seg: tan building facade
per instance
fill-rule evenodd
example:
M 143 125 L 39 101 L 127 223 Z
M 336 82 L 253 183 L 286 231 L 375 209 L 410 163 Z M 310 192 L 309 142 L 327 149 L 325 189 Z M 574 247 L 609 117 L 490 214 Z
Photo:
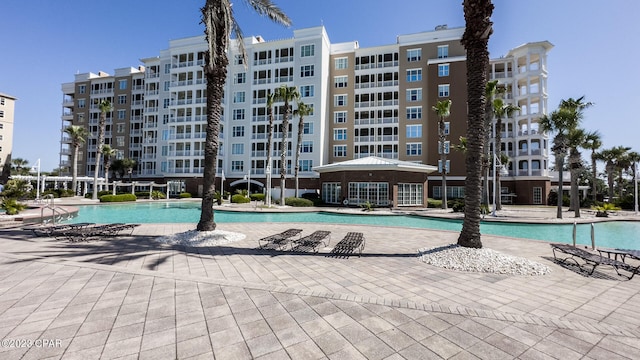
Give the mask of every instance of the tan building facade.
M 7 94 L 0 93 L 0 169 L 2 169 L 1 181 L 6 181 L 9 175 L 13 143 L 13 137 L 15 113 L 15 105 L 17 98 Z

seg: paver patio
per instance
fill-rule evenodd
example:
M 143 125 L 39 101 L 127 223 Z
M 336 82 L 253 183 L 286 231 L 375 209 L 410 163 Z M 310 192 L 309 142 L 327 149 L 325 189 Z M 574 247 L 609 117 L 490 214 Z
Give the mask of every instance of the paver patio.
M 131 236 L 81 243 L 70 243 L 47 238 L 36 238 L 20 229 L 0 229 L 0 339 L 59 339 L 59 347 L 0 347 L 0 359 L 181 358 L 258 359 L 403 359 L 478 358 L 482 359 L 543 358 L 631 359 L 640 357 L 640 281 L 620 279 L 613 270 L 602 268 L 591 277 L 554 263 L 548 243 L 483 235 L 485 247 L 547 264 L 553 271 L 545 276 L 517 276 L 449 271 L 420 262 L 416 249 L 455 243 L 458 234 L 453 232 L 369 226 L 321 224 L 219 224 L 220 229 L 247 234 L 244 240 L 220 246 L 201 248 L 170 247 L 152 240 L 157 236 L 194 229 L 194 224 L 153 224 L 139 226 Z M 301 227 L 306 235 L 316 230 L 331 230 L 333 243 L 350 231 L 364 232 L 367 242 L 363 256 L 340 259 L 327 256 L 328 248 L 315 255 L 257 250 L 257 239 L 290 227 Z

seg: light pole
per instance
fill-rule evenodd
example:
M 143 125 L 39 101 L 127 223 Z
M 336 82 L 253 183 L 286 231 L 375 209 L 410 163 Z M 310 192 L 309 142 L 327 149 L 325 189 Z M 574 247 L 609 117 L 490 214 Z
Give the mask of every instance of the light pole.
M 37 172 L 37 182 L 36 202 L 40 200 L 40 179 L 41 167 L 40 163 L 41 161 L 42 160 L 38 159 L 36 165 L 33 167 L 31 169 L 32 172 L 35 171 Z
M 638 167 L 637 161 L 635 164 L 634 162 L 634 188 L 635 192 L 634 203 L 635 215 L 638 215 Z
M 496 173 L 498 170 L 502 174 L 507 171 L 506 170 L 500 161 L 497 156 L 494 152 L 493 157 L 493 202 L 492 217 L 496 217 L 496 204 L 497 188 Z
M 267 175 L 267 194 L 266 192 L 267 200 L 267 207 L 271 208 L 271 166 L 269 163 L 266 168 Z

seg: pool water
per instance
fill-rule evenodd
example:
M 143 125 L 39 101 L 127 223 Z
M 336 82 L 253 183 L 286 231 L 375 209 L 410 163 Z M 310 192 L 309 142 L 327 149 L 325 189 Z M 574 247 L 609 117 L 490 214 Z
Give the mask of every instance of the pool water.
M 277 222 L 303 223 L 307 222 L 318 223 L 372 225 L 447 230 L 458 232 L 462 230 L 462 220 L 438 219 L 407 215 L 376 215 L 340 214 L 325 212 L 277 213 L 267 212 L 235 212 L 215 209 L 215 220 L 217 224 L 232 223 Z M 105 223 L 114 222 L 137 223 L 194 223 L 194 228 L 200 217 L 200 202 L 145 202 L 144 203 L 103 205 L 91 205 L 81 206 L 77 217 L 73 218 L 70 222 L 84 222 Z M 539 224 L 482 222 L 481 227 L 481 234 L 505 236 L 519 238 L 568 243 L 572 242 L 573 224 Z M 640 250 L 640 222 L 628 221 L 596 222 L 594 226 L 596 246 L 634 249 Z M 577 244 L 591 245 L 591 224 L 577 224 Z

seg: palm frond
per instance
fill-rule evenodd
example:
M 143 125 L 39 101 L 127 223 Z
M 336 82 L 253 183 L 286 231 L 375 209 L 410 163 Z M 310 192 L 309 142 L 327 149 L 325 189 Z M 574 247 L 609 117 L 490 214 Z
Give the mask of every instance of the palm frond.
M 259 15 L 268 17 L 271 20 L 275 22 L 286 26 L 290 26 L 292 22 L 286 14 L 270 0 L 245 0 L 245 3 L 250 7 L 254 9 Z

